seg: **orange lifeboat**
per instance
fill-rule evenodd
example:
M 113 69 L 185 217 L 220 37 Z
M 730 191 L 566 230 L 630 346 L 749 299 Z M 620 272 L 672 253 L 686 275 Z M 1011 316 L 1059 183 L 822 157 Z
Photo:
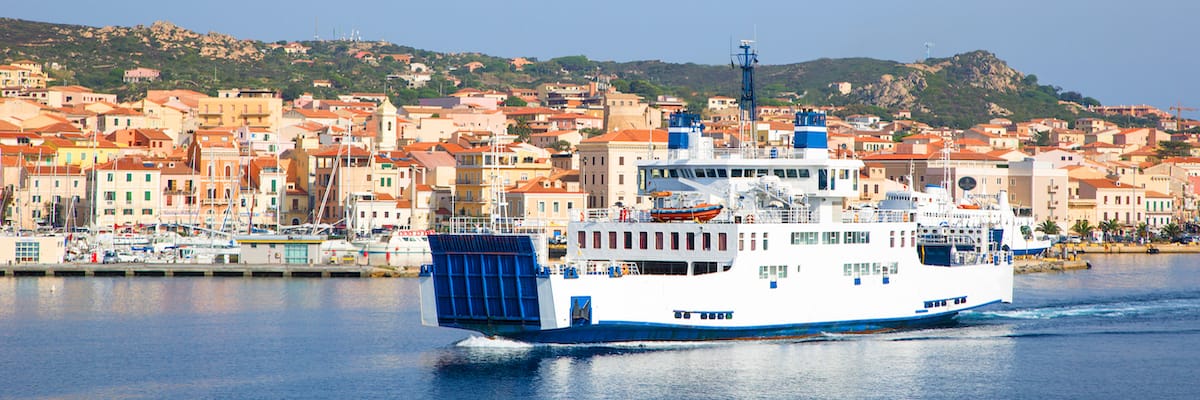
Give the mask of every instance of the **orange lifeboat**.
M 651 218 L 655 221 L 661 222 L 694 220 L 702 222 L 710 220 L 720 214 L 724 206 L 717 204 L 702 203 L 692 207 L 676 208 L 657 208 L 650 211 Z

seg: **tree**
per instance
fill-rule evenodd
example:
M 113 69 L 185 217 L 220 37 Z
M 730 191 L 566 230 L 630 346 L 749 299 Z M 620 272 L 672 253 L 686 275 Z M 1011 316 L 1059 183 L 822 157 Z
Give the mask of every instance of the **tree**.
M 1170 222 L 1162 227 L 1161 232 L 1164 237 L 1169 240 L 1172 240 L 1179 237 L 1183 231 L 1179 225 L 1174 222 Z
M 1186 157 L 1190 156 L 1192 147 L 1191 144 L 1183 141 L 1161 141 L 1157 150 L 1157 158 L 1164 159 L 1171 157 Z
M 1032 136 L 1034 140 L 1034 144 L 1037 146 L 1049 146 L 1051 143 L 1050 131 L 1039 131 L 1035 132 Z
M 1139 239 L 1144 239 L 1149 237 L 1149 226 L 1146 222 L 1142 222 L 1137 225 L 1136 231 Z
M 1103 234 L 1103 240 L 1106 242 L 1110 240 L 1110 233 L 1118 232 L 1121 228 L 1121 223 L 1115 218 L 1109 220 L 1101 222 L 1099 228 Z
M 553 147 L 555 150 L 562 151 L 566 151 L 570 149 L 572 145 L 569 141 L 564 140 L 560 140 L 555 143 Z
M 521 142 L 528 142 L 529 138 L 532 133 L 532 129 L 525 118 L 517 118 L 514 124 L 507 126 L 507 133 L 517 137 L 516 141 Z
M 1047 235 L 1056 235 L 1060 233 L 1061 229 L 1054 220 L 1047 220 L 1042 222 L 1034 229 L 1037 231 L 1042 232 Z
M 514 96 L 509 96 L 503 103 L 504 106 L 513 107 L 523 107 L 529 105 L 526 101 L 518 97 Z
M 580 133 L 585 135 L 587 139 L 588 138 L 596 137 L 605 133 L 603 129 L 597 128 L 584 128 L 579 130 Z
M 1097 228 L 1091 225 L 1089 221 L 1085 220 L 1079 220 L 1074 223 L 1071 229 L 1074 233 L 1075 232 L 1085 239 L 1091 237 L 1092 232 Z

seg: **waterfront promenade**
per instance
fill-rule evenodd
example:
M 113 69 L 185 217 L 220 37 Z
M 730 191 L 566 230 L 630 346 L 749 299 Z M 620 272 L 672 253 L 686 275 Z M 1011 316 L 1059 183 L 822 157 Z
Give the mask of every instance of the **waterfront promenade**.
M 0 266 L 0 277 L 45 276 L 73 276 L 160 277 L 192 276 L 201 277 L 310 277 L 316 278 L 357 277 L 390 277 L 408 275 L 405 268 L 392 268 L 352 265 L 332 265 L 232 264 L 158 264 L 136 263 L 102 264 L 66 263 L 62 264 L 17 264 Z

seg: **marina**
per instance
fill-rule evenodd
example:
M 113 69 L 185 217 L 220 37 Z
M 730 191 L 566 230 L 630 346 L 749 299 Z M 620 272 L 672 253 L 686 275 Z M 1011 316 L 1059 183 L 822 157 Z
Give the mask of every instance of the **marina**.
M 345 265 L 310 265 L 250 264 L 154 264 L 138 263 L 116 264 L 65 263 L 63 264 L 24 264 L 0 266 L 0 277 L 193 277 L 313 277 L 317 278 L 356 277 L 368 277 L 374 274 L 383 275 L 395 273 L 396 269 L 386 269 L 367 266 Z

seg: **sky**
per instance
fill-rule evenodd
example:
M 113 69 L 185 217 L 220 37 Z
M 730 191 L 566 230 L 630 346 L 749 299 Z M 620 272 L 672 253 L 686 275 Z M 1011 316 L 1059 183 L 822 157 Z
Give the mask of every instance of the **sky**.
M 364 40 L 379 40 L 440 52 L 478 52 L 494 56 L 550 58 L 580 54 L 599 61 L 655 60 L 723 65 L 729 62 L 731 45 L 742 39 L 755 39 L 761 64 L 787 64 L 823 58 L 865 57 L 905 62 L 923 59 L 926 43 L 932 43 L 931 56 L 942 57 L 977 50 L 990 51 L 1022 73 L 1037 75 L 1040 83 L 1054 85 L 1098 99 L 1104 104 L 1150 104 L 1164 109 L 1177 104 L 1200 109 L 1200 35 L 1188 27 L 1200 14 L 1200 1 L 1039 0 L 993 1 L 947 0 L 849 0 L 814 2 L 801 0 L 681 1 L 460 0 L 451 2 L 358 0 L 351 2 L 295 0 L 289 2 L 212 0 L 206 2 L 57 0 L 51 3 L 24 1 L 6 5 L 4 17 L 68 24 L 135 26 L 165 20 L 196 32 L 221 32 L 241 38 L 269 41 L 340 37 L 356 30 Z M 1200 118 L 1200 112 L 1189 112 L 1191 118 Z

